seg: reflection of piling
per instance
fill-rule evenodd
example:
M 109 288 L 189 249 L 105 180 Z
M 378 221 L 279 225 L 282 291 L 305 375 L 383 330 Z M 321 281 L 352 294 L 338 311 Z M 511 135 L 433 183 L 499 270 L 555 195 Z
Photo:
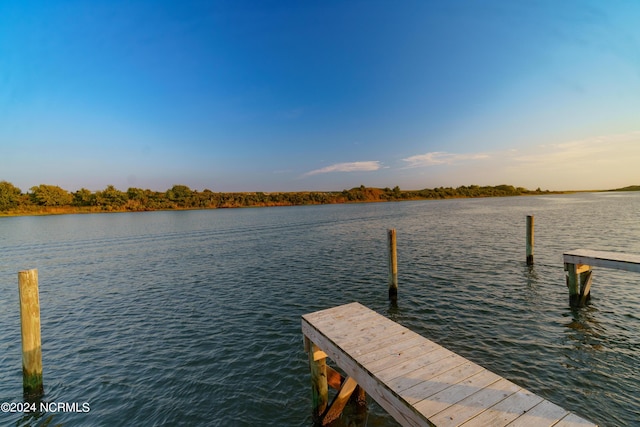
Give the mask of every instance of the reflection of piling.
M 22 346 L 23 388 L 25 396 L 34 397 L 43 395 L 42 360 L 41 341 L 40 312 L 38 286 L 38 273 L 36 269 L 24 271 L 18 272 L 20 307 Z
M 534 217 L 530 215 L 528 217 L 527 215 L 526 226 L 526 263 L 530 266 L 534 264 L 533 258 L 534 250 Z
M 393 301 L 397 301 L 398 285 L 397 255 L 396 240 L 396 229 L 388 229 L 388 248 L 389 270 L 388 282 L 389 290 L 389 300 Z

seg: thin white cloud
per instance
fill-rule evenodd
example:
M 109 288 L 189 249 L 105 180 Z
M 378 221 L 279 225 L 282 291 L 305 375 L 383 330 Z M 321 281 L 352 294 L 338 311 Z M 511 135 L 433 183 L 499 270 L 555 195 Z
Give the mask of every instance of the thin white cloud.
M 455 181 L 451 185 L 465 184 L 470 182 L 491 185 L 507 183 L 532 189 L 537 188 L 561 190 L 587 190 L 617 188 L 629 185 L 636 185 L 638 181 L 638 159 L 640 159 L 640 130 L 631 132 L 605 135 L 526 146 L 487 153 L 491 158 L 482 162 L 476 162 L 473 167 L 456 171 Z M 449 183 L 451 178 L 443 167 L 433 175 Z
M 640 141 L 640 131 L 628 132 L 630 133 L 605 135 L 553 144 L 539 145 L 535 151 L 515 156 L 513 160 L 524 164 L 549 166 L 554 165 L 563 165 L 570 168 L 572 163 L 577 165 L 579 161 L 603 162 L 609 159 L 613 162 L 621 160 L 638 151 L 638 141 Z
M 465 153 L 461 154 L 442 152 L 430 152 L 428 153 L 411 156 L 402 160 L 408 163 L 407 167 L 411 168 L 416 167 L 421 167 L 448 164 L 456 164 L 464 161 L 473 160 L 481 160 L 489 158 L 488 154 L 480 153 Z
M 351 162 L 334 164 L 320 169 L 313 170 L 304 174 L 303 176 L 310 176 L 327 173 L 340 172 L 350 172 L 373 171 L 378 170 L 382 168 L 382 164 L 378 161 L 362 161 L 358 162 Z

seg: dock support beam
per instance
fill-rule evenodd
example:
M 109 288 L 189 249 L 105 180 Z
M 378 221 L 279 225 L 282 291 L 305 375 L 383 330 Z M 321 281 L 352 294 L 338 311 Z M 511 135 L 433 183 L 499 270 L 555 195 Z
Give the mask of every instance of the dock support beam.
M 23 383 L 23 389 L 25 397 L 30 398 L 43 396 L 44 392 L 43 386 L 42 365 L 41 334 L 39 297 L 38 286 L 38 272 L 35 268 L 31 270 L 23 271 L 18 272 L 21 327 L 22 349 Z
M 590 298 L 591 277 L 592 273 L 591 266 L 584 264 L 577 264 L 565 263 L 566 279 L 567 285 L 569 289 L 570 305 L 574 307 L 584 306 L 585 304 Z
M 305 334 L 304 339 L 304 346 L 308 356 L 311 374 L 312 388 L 312 396 L 313 416 L 314 424 L 318 426 L 325 426 L 340 417 L 344 408 L 353 394 L 355 402 L 359 408 L 366 408 L 366 395 L 364 389 L 360 387 L 354 379 L 350 377 L 345 378 L 338 372 L 326 364 L 327 354 L 320 349 Z M 328 387 L 338 390 L 330 405 L 328 405 Z
M 305 336 L 304 339 L 305 347 L 305 351 L 307 351 L 311 375 L 312 403 L 312 409 L 314 421 L 319 423 L 327 407 L 328 401 L 328 386 L 327 377 L 326 354 L 319 349 L 314 343 Z
M 526 264 L 531 267 L 534 263 L 533 259 L 534 251 L 534 218 L 532 215 L 528 215 L 526 221 Z
M 393 302 L 397 302 L 398 286 L 397 254 L 396 237 L 396 229 L 388 229 L 388 255 L 389 273 L 388 278 L 389 296 L 389 300 Z
M 322 417 L 322 426 L 326 425 L 339 418 L 343 410 L 357 386 L 357 382 L 349 376 L 343 383 L 326 413 Z

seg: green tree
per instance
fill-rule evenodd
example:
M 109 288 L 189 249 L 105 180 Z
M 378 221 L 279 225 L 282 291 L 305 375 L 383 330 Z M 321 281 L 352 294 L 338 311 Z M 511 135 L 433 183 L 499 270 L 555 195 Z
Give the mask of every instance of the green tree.
M 121 191 L 116 189 L 113 185 L 108 185 L 104 190 L 96 193 L 96 200 L 98 205 L 103 207 L 103 209 L 116 209 L 120 208 L 128 202 L 127 194 Z
M 209 189 L 204 189 L 203 191 L 197 194 L 198 205 L 199 207 L 208 208 L 216 207 L 218 203 L 219 197 Z
M 42 184 L 38 186 L 35 186 L 30 189 L 31 193 L 31 198 L 34 203 L 41 206 L 67 206 L 72 204 L 73 197 L 69 192 L 57 186 Z
M 166 191 L 166 198 L 173 202 L 179 207 L 191 207 L 192 203 L 193 196 L 193 192 L 188 186 L 184 185 L 174 185 L 171 189 Z
M 74 206 L 91 206 L 96 205 L 96 198 L 95 194 L 91 193 L 91 191 L 85 188 L 82 188 L 74 193 L 73 194 L 73 202 L 72 202 Z
M 127 196 L 130 201 L 132 200 L 139 201 L 143 201 L 146 199 L 145 190 L 144 190 L 137 188 L 130 187 L 127 191 Z
M 21 190 L 10 183 L 6 181 L 0 181 L 0 211 L 6 211 L 17 208 L 19 206 L 21 197 Z
M 499 191 L 501 195 L 513 195 L 518 194 L 518 193 L 515 187 L 511 185 L 503 185 L 505 184 L 501 185 L 495 186 L 495 189 Z

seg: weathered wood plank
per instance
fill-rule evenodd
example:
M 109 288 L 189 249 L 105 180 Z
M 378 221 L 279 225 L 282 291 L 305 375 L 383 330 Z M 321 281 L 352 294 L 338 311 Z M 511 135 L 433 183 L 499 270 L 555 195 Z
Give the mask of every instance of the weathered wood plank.
M 423 341 L 412 347 L 400 352 L 394 353 L 383 358 L 363 363 L 366 368 L 372 372 L 376 372 L 379 376 L 384 377 L 385 374 L 381 371 L 389 371 L 390 367 L 393 372 L 403 371 L 403 367 L 397 365 L 405 364 L 410 371 L 425 364 L 418 358 L 424 357 L 432 359 L 431 351 L 432 352 L 443 348 L 432 342 L 427 342 Z M 443 352 L 442 356 L 436 356 L 438 359 L 445 356 L 447 353 Z
M 458 402 L 430 418 L 435 425 L 441 427 L 454 426 L 458 426 L 474 417 L 484 411 L 488 408 L 505 399 L 511 395 L 522 389 L 519 386 L 505 379 L 499 379 L 499 380 L 480 390 L 466 398 Z
M 361 363 L 371 362 L 396 354 L 405 350 L 423 343 L 425 339 L 417 334 L 403 331 L 394 335 L 389 335 L 377 341 L 374 341 L 353 349 L 350 353 Z
M 320 325 L 326 320 L 335 321 L 339 319 L 345 319 L 349 320 L 354 318 L 359 313 L 365 313 L 369 314 L 372 311 L 358 303 L 354 302 L 345 305 L 329 308 L 311 313 L 305 314 L 304 317 L 315 324 Z
M 560 419 L 565 427 L 593 425 L 534 394 L 435 343 L 356 303 L 346 305 L 322 311 L 320 317 L 314 313 L 302 316 L 302 330 L 305 337 L 316 345 L 384 409 L 403 426 L 443 426 L 464 424 L 468 426 L 481 425 L 551 425 Z M 335 387 L 336 381 L 332 378 L 331 382 Z M 333 377 L 330 369 L 327 374 Z
M 486 427 L 491 426 L 505 426 L 510 422 L 516 419 L 544 400 L 542 398 L 526 390 L 522 389 L 474 417 L 461 425 L 465 427 L 478 426 Z
M 415 408 L 426 417 L 430 419 L 435 415 L 457 404 L 461 401 L 471 396 L 501 379 L 498 375 L 485 369 L 467 378 L 423 399 L 416 404 Z
M 395 378 L 387 383 L 395 392 L 399 393 L 406 389 L 413 387 L 426 381 L 433 377 L 434 377 L 464 364 L 467 360 L 456 354 L 452 354 L 433 363 L 427 364 L 403 376 Z
M 377 377 L 382 381 L 387 382 L 391 380 L 408 374 L 426 365 L 434 363 L 456 354 L 442 347 L 439 347 L 434 350 L 416 357 L 408 360 L 404 360 L 400 363 L 389 367 L 381 367 L 385 368 L 374 372 Z
M 419 409 L 417 405 L 419 401 L 423 406 L 427 406 L 429 401 L 437 401 L 438 397 L 433 396 L 447 389 L 451 389 L 468 380 L 468 378 L 486 370 L 480 366 L 467 360 L 465 363 L 419 383 L 409 388 L 400 391 L 401 397 L 411 404 L 415 405 Z M 454 403 L 466 396 L 461 396 L 460 390 L 454 389 L 453 392 L 457 398 Z M 451 404 L 447 404 L 431 414 L 439 412 Z M 496 376 L 496 380 L 500 377 Z
M 378 341 L 381 341 L 402 331 L 402 326 L 398 324 L 380 323 L 375 323 L 372 321 L 368 326 L 364 327 L 349 329 L 341 332 L 351 333 L 353 335 L 346 338 L 336 338 L 336 342 L 340 344 L 344 349 L 349 350 L 357 349 L 364 345 L 368 345 Z
M 375 312 L 358 310 L 353 312 L 351 316 L 347 317 L 333 313 L 327 313 L 319 319 L 308 319 L 316 325 L 324 330 L 331 331 L 337 328 L 343 328 L 348 325 L 356 326 L 366 324 L 366 319 L 377 319 Z
M 511 427 L 550 427 L 554 425 L 563 418 L 568 415 L 567 411 L 549 401 L 544 400 L 526 413 L 522 415 L 506 426 Z
M 564 253 L 563 258 L 565 263 L 574 264 L 584 264 L 598 267 L 618 269 L 627 271 L 640 272 L 640 255 L 603 251 L 598 251 L 582 249 L 576 249 Z

